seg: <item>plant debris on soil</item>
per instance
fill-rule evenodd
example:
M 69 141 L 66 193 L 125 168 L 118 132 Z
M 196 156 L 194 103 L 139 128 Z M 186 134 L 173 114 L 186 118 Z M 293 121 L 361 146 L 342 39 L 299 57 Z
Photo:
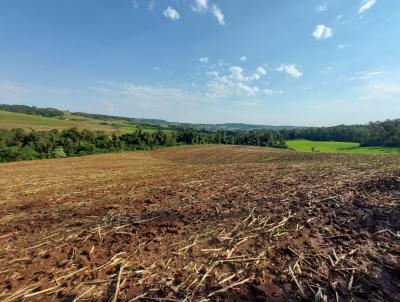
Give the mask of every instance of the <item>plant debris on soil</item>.
M 400 301 L 400 157 L 395 155 L 358 155 L 306 153 L 258 147 L 208 145 L 169 148 L 155 151 L 100 155 L 87 157 L 0 164 L 0 301 L 351 301 Z

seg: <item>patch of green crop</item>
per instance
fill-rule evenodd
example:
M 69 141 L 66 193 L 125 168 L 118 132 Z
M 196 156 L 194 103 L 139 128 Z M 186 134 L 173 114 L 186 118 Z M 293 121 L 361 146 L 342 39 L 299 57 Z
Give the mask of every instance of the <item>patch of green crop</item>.
M 288 140 L 287 143 L 288 147 L 294 150 L 302 152 L 311 152 L 334 153 L 347 153 L 370 154 L 375 154 L 379 153 L 386 154 L 400 154 L 400 148 L 392 147 L 360 147 L 360 143 L 347 142 L 325 141 L 294 140 Z

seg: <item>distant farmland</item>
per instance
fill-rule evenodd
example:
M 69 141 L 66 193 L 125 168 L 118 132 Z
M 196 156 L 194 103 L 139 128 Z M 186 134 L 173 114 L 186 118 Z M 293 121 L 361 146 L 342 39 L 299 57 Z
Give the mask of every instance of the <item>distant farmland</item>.
M 302 152 L 312 152 L 335 153 L 347 153 L 370 154 L 400 154 L 400 148 L 392 147 L 360 147 L 360 143 L 348 142 L 322 141 L 296 140 L 290 140 L 286 142 L 290 149 Z
M 54 118 L 50 118 L 39 116 L 17 113 L 12 112 L 0 111 L 0 128 L 7 129 L 18 128 L 40 130 L 65 129 L 75 127 L 79 129 L 83 129 L 105 131 L 112 131 L 113 129 L 109 126 L 85 122 L 86 121 L 73 121 Z
M 85 130 L 111 132 L 115 132 L 124 133 L 133 131 L 137 129 L 141 126 L 147 131 L 155 131 L 152 129 L 147 129 L 145 125 L 138 125 L 132 124 L 122 121 L 110 121 L 94 119 L 71 114 L 66 112 L 62 118 L 52 118 L 34 115 L 18 113 L 0 110 L 0 129 L 5 129 L 20 128 L 28 130 L 46 131 L 56 129 L 60 130 L 74 127 L 80 130 Z

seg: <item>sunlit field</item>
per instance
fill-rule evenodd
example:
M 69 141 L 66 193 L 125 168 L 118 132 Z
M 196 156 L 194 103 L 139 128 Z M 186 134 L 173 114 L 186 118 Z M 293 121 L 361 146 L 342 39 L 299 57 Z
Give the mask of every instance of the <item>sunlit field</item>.
M 348 142 L 324 141 L 295 140 L 291 140 L 286 142 L 290 149 L 302 152 L 313 152 L 336 153 L 350 153 L 373 154 L 381 153 L 384 154 L 400 154 L 400 148 L 396 147 L 360 147 L 360 143 Z

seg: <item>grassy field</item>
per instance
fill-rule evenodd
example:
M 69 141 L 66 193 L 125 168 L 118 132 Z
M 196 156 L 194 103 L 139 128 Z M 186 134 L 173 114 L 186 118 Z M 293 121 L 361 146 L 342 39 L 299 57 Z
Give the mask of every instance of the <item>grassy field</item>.
M 260 147 L 216 145 L 174 147 L 145 152 L 131 152 L 71 158 L 0 164 L 0 186 L 0 301 L 184 301 L 273 301 L 323 301 L 316 298 L 318 289 L 331 301 L 397 301 L 400 293 L 399 218 L 400 176 L 399 157 L 394 155 L 306 153 Z
M 92 123 L 85 121 L 79 121 L 65 120 L 54 118 L 50 118 L 39 116 L 17 113 L 4 111 L 0 111 L 0 128 L 7 129 L 18 128 L 40 130 L 65 129 L 75 127 L 81 130 L 85 129 L 97 131 L 107 131 L 105 132 L 116 131 L 112 127 L 105 125 L 101 125 L 96 123 Z
M 390 147 L 360 147 L 359 143 L 346 142 L 326 141 L 320 141 L 298 140 L 291 140 L 286 143 L 292 149 L 302 152 L 311 152 L 336 153 L 345 153 L 368 154 L 400 154 L 400 148 Z
M 116 120 L 110 121 L 106 121 L 95 119 L 74 115 L 67 113 L 61 118 L 50 118 L 39 116 L 3 111 L 0 110 L 0 129 L 22 128 L 28 130 L 42 130 L 63 129 L 75 127 L 81 130 L 85 129 L 93 131 L 98 131 L 122 133 L 127 133 L 132 132 L 138 129 L 140 125 L 131 124 L 127 122 Z M 143 130 L 148 131 L 156 131 L 156 130 L 144 127 L 142 127 Z

